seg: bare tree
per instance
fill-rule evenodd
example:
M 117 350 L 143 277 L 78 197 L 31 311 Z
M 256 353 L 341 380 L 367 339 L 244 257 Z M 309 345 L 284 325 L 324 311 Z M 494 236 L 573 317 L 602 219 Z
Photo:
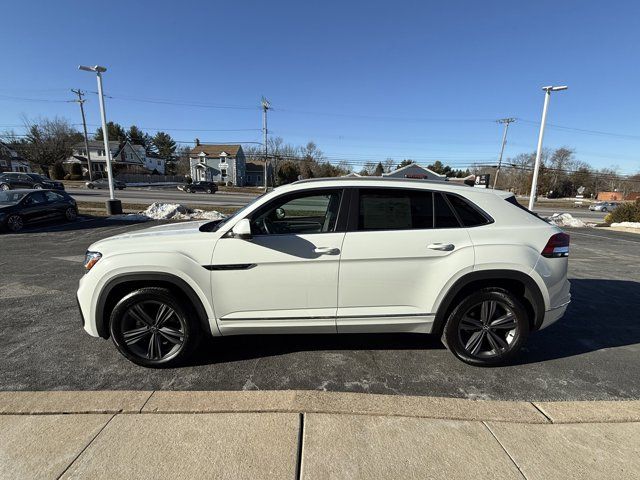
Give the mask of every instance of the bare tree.
M 33 122 L 24 116 L 23 122 L 26 134 L 20 137 L 10 131 L 5 137 L 7 141 L 23 158 L 40 167 L 43 173 L 48 174 L 51 165 L 68 159 L 72 154 L 72 148 L 74 144 L 82 141 L 82 136 L 66 119 L 55 117 L 53 119 L 41 118 Z

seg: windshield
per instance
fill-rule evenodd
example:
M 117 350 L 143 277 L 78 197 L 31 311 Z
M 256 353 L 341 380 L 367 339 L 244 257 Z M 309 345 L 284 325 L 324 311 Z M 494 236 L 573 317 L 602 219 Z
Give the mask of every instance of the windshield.
M 0 191 L 0 204 L 15 204 L 19 202 L 26 194 L 28 193 L 24 192 Z
M 200 227 L 200 231 L 214 232 L 218 230 L 232 219 L 240 215 L 265 195 L 267 193 L 263 193 L 251 201 L 239 210 L 220 221 L 218 220 L 205 224 Z

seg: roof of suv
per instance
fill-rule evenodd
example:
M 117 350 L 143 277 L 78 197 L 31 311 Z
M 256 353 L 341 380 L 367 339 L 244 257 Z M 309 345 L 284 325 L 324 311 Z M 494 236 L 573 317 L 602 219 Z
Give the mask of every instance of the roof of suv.
M 434 190 L 456 192 L 462 194 L 474 194 L 482 193 L 496 195 L 503 197 L 508 197 L 514 194 L 510 192 L 485 188 L 475 188 L 465 184 L 448 181 L 394 178 L 384 177 L 330 177 L 326 178 L 317 178 L 301 180 L 288 185 L 293 186 L 311 184 L 319 186 L 360 186 L 387 187 L 392 186 L 413 188 L 417 186 Z

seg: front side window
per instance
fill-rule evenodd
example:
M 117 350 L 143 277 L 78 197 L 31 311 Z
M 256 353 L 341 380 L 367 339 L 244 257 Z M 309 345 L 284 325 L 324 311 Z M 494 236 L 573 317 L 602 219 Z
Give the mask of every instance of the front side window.
M 331 232 L 335 230 L 342 194 L 342 190 L 325 190 L 321 191 L 307 192 L 303 194 L 286 195 L 281 198 L 276 199 L 257 211 L 251 218 L 252 233 L 256 235 L 287 234 L 306 234 Z
M 358 229 L 363 231 L 384 230 L 427 229 L 433 228 L 433 214 L 432 193 L 427 191 L 391 189 L 362 189 L 359 195 L 359 206 Z

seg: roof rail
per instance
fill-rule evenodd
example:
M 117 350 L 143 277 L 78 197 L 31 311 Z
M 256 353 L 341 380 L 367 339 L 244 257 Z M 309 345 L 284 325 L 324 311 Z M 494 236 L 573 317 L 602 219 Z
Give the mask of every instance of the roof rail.
M 418 183 L 422 184 L 426 183 L 431 184 L 440 184 L 451 181 L 448 177 L 441 180 L 416 179 L 412 178 L 404 178 L 386 177 L 370 176 L 352 177 L 342 176 L 340 177 L 322 177 L 298 180 L 292 183 L 293 184 L 311 183 L 330 180 L 333 181 L 354 181 L 358 182 L 363 181 L 405 182 L 412 183 Z M 451 183 L 459 185 L 472 186 L 465 182 L 465 179 L 457 179 Z

